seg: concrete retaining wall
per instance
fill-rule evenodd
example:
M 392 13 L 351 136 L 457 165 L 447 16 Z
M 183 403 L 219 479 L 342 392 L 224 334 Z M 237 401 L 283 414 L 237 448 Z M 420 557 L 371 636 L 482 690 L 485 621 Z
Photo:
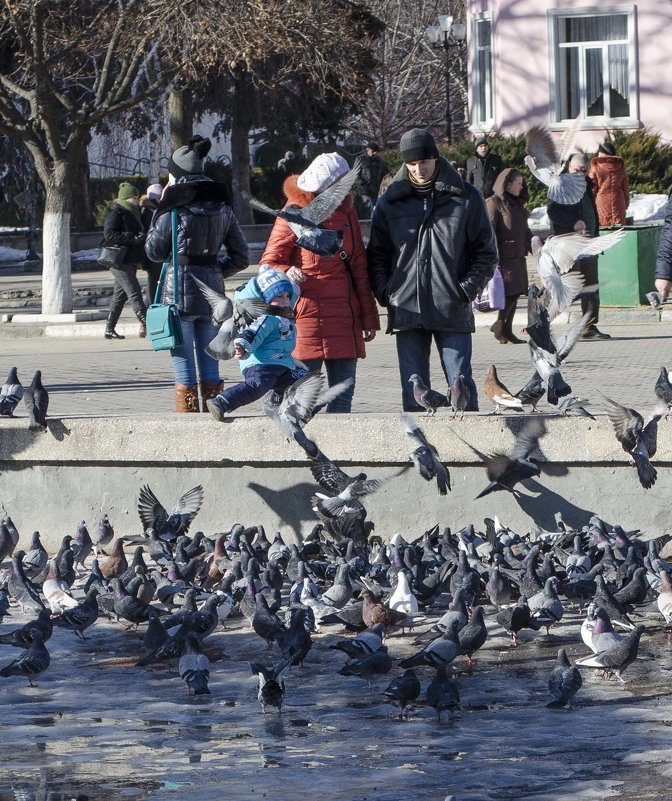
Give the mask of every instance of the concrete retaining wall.
M 205 487 L 205 501 L 192 529 L 211 533 L 228 529 L 234 522 L 263 523 L 271 533 L 277 529 L 290 537 L 305 535 L 316 522 L 309 498 L 317 489 L 301 449 L 286 442 L 266 418 L 249 417 L 218 425 L 204 415 L 141 420 L 136 418 L 51 420 L 46 434 L 28 432 L 25 419 L 0 421 L 0 502 L 17 525 L 24 545 L 35 528 L 52 549 L 82 518 L 92 525 L 101 510 L 107 512 L 118 534 L 139 534 L 141 529 L 135 503 L 140 486 L 148 483 L 166 508 L 170 508 L 184 491 L 199 483 Z M 596 420 L 549 418 L 540 456 L 548 462 L 540 479 L 528 481 L 519 498 L 501 491 L 476 501 L 474 497 L 488 484 L 484 468 L 462 438 L 482 451 L 509 451 L 522 418 L 476 417 L 456 423 L 440 415 L 420 423 L 451 471 L 453 491 L 443 498 L 411 469 L 395 478 L 364 502 L 379 533 L 386 538 L 398 531 L 412 537 L 437 523 L 457 529 L 470 521 L 482 526 L 483 517 L 498 515 L 503 522 L 524 533 L 536 523 L 547 529 L 559 512 L 570 525 L 582 526 L 594 512 L 607 521 L 655 535 L 672 529 L 670 518 L 672 427 L 662 424 L 657 457 L 658 482 L 651 491 L 642 489 L 606 418 Z M 412 446 L 396 415 L 320 416 L 310 423 L 309 432 L 323 450 L 351 474 L 362 470 L 372 477 L 394 476 L 406 463 Z

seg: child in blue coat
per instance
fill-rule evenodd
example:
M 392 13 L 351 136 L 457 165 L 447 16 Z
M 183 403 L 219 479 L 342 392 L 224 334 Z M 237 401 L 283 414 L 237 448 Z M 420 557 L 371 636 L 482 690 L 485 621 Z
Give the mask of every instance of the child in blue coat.
M 206 402 L 208 409 L 218 422 L 224 422 L 227 414 L 244 405 L 250 404 L 272 390 L 281 396 L 286 388 L 307 372 L 297 364 L 291 354 L 296 344 L 296 329 L 293 317 L 293 309 L 299 297 L 299 288 L 288 279 L 284 272 L 261 265 L 259 274 L 253 278 L 241 289 L 236 291 L 233 299 L 242 300 L 258 298 L 267 304 L 267 311 L 256 318 L 253 323 L 241 330 L 234 341 L 234 355 L 239 359 L 244 381 L 228 388 Z

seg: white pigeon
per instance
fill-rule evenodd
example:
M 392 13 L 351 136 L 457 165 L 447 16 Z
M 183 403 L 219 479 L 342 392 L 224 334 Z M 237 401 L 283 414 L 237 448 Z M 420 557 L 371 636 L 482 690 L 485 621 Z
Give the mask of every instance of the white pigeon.
M 664 571 L 660 575 L 661 582 L 660 591 L 657 600 L 657 606 L 660 612 L 663 616 L 666 624 L 672 623 L 672 579 L 668 573 Z
M 567 129 L 557 148 L 549 130 L 543 126 L 534 126 L 526 133 L 526 144 L 527 154 L 524 161 L 532 173 L 539 181 L 548 187 L 548 199 L 557 203 L 570 205 L 578 203 L 585 193 L 587 186 L 584 174 L 579 172 L 575 173 L 565 172 L 565 168 L 573 152 L 573 140 L 580 120 L 578 119 Z
M 545 304 L 551 321 L 569 306 L 576 297 L 583 292 L 596 291 L 597 285 L 585 287 L 583 276 L 578 272 L 570 272 L 571 268 L 582 259 L 601 254 L 621 241 L 626 234 L 620 229 L 604 236 L 592 237 L 578 232 L 549 237 L 544 243 L 539 237 L 532 237 L 532 253 L 537 257 L 539 277 L 549 297 Z
M 409 615 L 413 615 L 418 612 L 418 602 L 411 590 L 405 571 L 400 570 L 397 576 L 397 583 L 394 591 L 388 600 L 387 604 L 391 609 L 404 612 Z
M 50 607 L 53 614 L 60 614 L 67 609 L 71 609 L 78 606 L 78 601 L 70 594 L 68 585 L 65 581 L 61 579 L 56 559 L 54 557 L 50 563 L 49 573 L 42 586 L 42 591 Z

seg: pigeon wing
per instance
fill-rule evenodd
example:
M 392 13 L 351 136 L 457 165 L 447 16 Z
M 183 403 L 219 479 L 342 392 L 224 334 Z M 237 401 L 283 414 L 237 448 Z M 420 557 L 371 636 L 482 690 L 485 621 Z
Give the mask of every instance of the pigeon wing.
M 181 521 L 181 534 L 188 530 L 190 524 L 200 509 L 204 498 L 204 493 L 202 485 L 197 485 L 183 494 L 179 499 L 171 511 L 171 517 L 179 517 Z
M 339 207 L 350 192 L 359 175 L 359 167 L 353 168 L 334 184 L 319 194 L 306 206 L 302 210 L 303 216 L 316 225 L 329 218 L 333 213 Z
M 219 325 L 232 316 L 233 310 L 233 305 L 230 299 L 224 294 L 218 292 L 210 287 L 192 274 L 192 279 L 196 284 L 212 309 L 213 313 L 212 320 L 214 324 Z
M 587 324 L 591 317 L 591 313 L 587 312 L 579 321 L 573 325 L 558 338 L 556 343 L 557 359 L 559 365 L 569 354 L 578 340 L 579 340 Z
M 154 528 L 158 530 L 163 530 L 168 518 L 167 512 L 148 485 L 146 485 L 140 488 L 138 503 L 138 512 L 145 531 L 150 528 Z
M 609 418 L 612 424 L 616 437 L 626 451 L 631 451 L 635 448 L 644 428 L 644 422 L 642 417 L 636 410 L 628 408 L 603 395 L 605 407 Z
M 320 451 L 317 458 L 312 461 L 310 465 L 310 469 L 313 476 L 317 482 L 324 490 L 333 492 L 339 495 L 353 480 L 324 454 Z
M 279 415 L 286 415 L 301 425 L 311 419 L 313 411 L 318 402 L 323 387 L 324 377 L 320 372 L 310 372 L 295 381 L 285 392 L 278 411 Z

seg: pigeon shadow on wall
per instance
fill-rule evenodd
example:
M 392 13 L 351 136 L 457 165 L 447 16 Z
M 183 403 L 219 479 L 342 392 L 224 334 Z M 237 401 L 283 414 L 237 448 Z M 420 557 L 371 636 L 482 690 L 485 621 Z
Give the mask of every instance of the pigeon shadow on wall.
M 535 491 L 537 495 L 518 494 L 514 496 L 522 511 L 526 514 L 537 524 L 546 530 L 557 530 L 556 513 L 560 514 L 564 522 L 571 527 L 579 529 L 590 522 L 590 518 L 598 512 L 592 510 L 584 509 L 569 501 L 557 493 L 550 490 L 534 479 L 529 479 L 523 483 L 526 488 Z
M 316 491 L 316 485 L 304 482 L 280 490 L 276 490 L 250 481 L 247 486 L 257 494 L 280 519 L 282 523 L 292 529 L 297 539 L 301 542 L 301 531 L 303 522 L 314 524 L 317 520 L 312 510 L 310 498 Z

